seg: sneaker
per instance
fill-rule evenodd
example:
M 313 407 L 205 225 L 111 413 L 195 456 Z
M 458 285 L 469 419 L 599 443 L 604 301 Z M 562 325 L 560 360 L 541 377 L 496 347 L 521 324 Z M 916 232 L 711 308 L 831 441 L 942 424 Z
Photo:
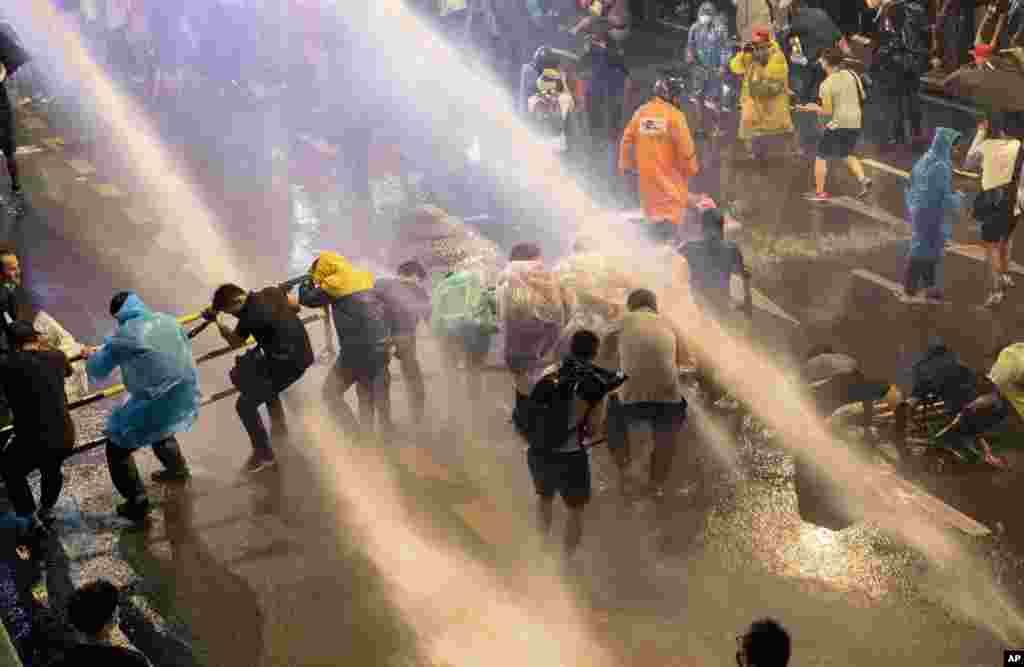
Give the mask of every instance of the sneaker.
M 155 472 L 151 475 L 151 479 L 155 482 L 160 483 L 170 483 L 188 481 L 191 477 L 191 472 L 186 468 L 179 470 L 173 470 L 165 469 Z
M 827 202 L 831 200 L 831 195 L 826 192 L 817 193 L 819 192 L 815 192 L 813 193 L 806 193 L 805 198 L 808 202 L 819 203 Z
M 867 197 L 870 193 L 873 186 L 873 182 L 871 178 L 867 178 L 861 182 L 861 191 L 856 195 L 857 199 L 863 199 Z
M 253 453 L 243 468 L 244 473 L 253 474 L 269 468 L 275 467 L 277 463 L 275 457 L 271 454 L 265 454 Z
M 145 520 L 151 509 L 150 501 L 146 500 L 140 503 L 130 502 L 119 504 L 116 509 L 116 514 L 121 517 L 135 522 L 139 522 Z
M 984 307 L 989 308 L 997 306 L 1001 304 L 1004 298 L 1004 293 L 1001 291 L 992 291 L 989 295 L 984 304 Z
M 1015 281 L 1012 278 L 1009 273 L 1002 273 L 1000 279 L 1001 285 L 1005 288 L 1014 288 L 1016 285 Z

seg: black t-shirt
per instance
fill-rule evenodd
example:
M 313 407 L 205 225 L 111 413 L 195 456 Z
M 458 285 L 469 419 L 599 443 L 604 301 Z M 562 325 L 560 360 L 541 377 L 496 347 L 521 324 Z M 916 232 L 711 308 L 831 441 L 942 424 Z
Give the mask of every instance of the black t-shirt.
M 63 658 L 54 663 L 52 667 L 83 667 L 87 665 L 94 665 L 98 667 L 151 667 L 151 663 L 141 654 L 125 647 L 97 644 L 83 644 L 74 647 L 65 652 Z
M 15 351 L 0 363 L 0 384 L 3 388 L 14 419 L 16 432 L 20 439 L 37 439 L 50 448 L 63 448 L 70 444 L 66 441 L 67 433 L 68 405 L 64 381 L 72 372 L 65 353 L 55 350 L 40 351 Z
M 285 293 L 277 287 L 269 287 L 257 292 L 250 293 L 245 305 L 238 316 L 239 322 L 235 333 L 242 339 L 255 338 L 265 355 L 274 363 L 304 370 L 313 364 L 314 358 L 310 341 L 305 327 L 298 315 L 289 302 Z

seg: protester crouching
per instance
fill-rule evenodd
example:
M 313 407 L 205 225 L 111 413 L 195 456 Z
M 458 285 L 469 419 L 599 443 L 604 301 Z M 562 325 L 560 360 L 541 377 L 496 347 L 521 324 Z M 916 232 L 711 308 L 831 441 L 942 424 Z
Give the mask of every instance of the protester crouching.
M 928 298 L 942 298 L 941 287 L 937 283 L 938 266 L 944 255 L 945 241 L 944 222 L 950 212 L 958 211 L 962 203 L 962 194 L 952 189 L 953 168 L 951 158 L 952 147 L 960 138 L 960 132 L 947 128 L 938 128 L 930 148 L 914 165 L 906 195 L 906 203 L 912 235 L 903 284 L 904 294 L 910 298 L 915 297 L 920 289 L 924 289 Z
M 204 312 L 204 319 L 215 321 L 222 337 L 230 346 L 241 348 L 251 336 L 258 346 L 237 357 L 230 375 L 231 381 L 240 392 L 235 408 L 251 441 L 253 452 L 243 469 L 250 474 L 276 465 L 271 439 L 259 413 L 258 406 L 266 404 L 275 440 L 287 433 L 284 410 L 280 394 L 297 381 L 314 362 L 313 350 L 305 327 L 298 315 L 300 308 L 297 298 L 277 286 L 268 287 L 258 292 L 247 292 L 235 284 L 224 284 L 214 292 L 211 307 Z M 238 319 L 234 331 L 221 320 L 220 313 L 226 313 Z
M 190 474 L 175 433 L 191 430 L 198 416 L 200 394 L 197 371 L 189 338 L 173 316 L 151 311 L 133 291 L 123 291 L 113 296 L 109 313 L 118 321 L 118 327 L 100 348 L 87 347 L 83 351 L 90 377 L 96 380 L 106 379 L 116 368 L 120 370 L 130 400 L 113 411 L 108 420 L 106 434 L 109 438 L 106 453 L 109 472 L 114 486 L 127 502 L 116 507 L 118 515 L 134 521 L 143 521 L 150 509 L 149 500 L 133 456 L 135 449 L 150 446 L 165 469 L 154 474 L 154 480 L 164 482 L 186 480 Z
M 401 371 L 406 385 L 414 421 L 418 426 L 422 426 L 425 418 L 426 392 L 424 378 L 417 351 L 417 327 L 422 322 L 429 322 L 432 310 L 430 294 L 424 286 L 427 280 L 427 274 L 423 266 L 416 260 L 403 263 L 397 270 L 397 278 L 378 280 L 376 288 L 388 307 L 394 356 L 399 360 Z
M 9 328 L 14 349 L 0 363 L 0 384 L 8 397 L 14 420 L 14 434 L 7 443 L 0 460 L 0 472 L 16 514 L 32 524 L 32 530 L 38 534 L 54 520 L 53 512 L 62 490 L 64 478 L 61 469 L 64 459 L 75 444 L 75 430 L 69 412 L 64 380 L 71 375 L 71 367 L 65 354 L 46 345 L 41 334 L 28 322 L 18 321 Z M 28 473 L 39 469 L 41 495 L 38 509 L 27 480 Z
M 531 243 L 522 243 L 513 247 L 510 253 L 510 261 L 498 284 L 498 313 L 505 330 L 505 361 L 513 376 L 516 407 L 525 399 L 543 371 L 552 361 L 552 355 L 573 311 L 572 295 L 560 283 L 556 274 L 545 267 L 539 246 Z
M 989 307 L 999 305 L 1005 297 L 1005 289 L 1015 286 L 1008 270 L 1012 236 L 1020 217 L 1019 185 L 1024 153 L 1021 140 L 1007 136 L 1004 117 L 999 114 L 979 120 L 976 133 L 964 162 L 965 170 L 981 170 L 981 191 L 976 197 L 973 208 L 974 218 L 981 224 L 981 237 L 985 246 L 991 273 L 991 285 L 985 305 Z
M 388 367 L 390 362 L 391 330 L 388 311 L 385 302 L 374 288 L 374 277 L 370 272 L 356 268 L 345 257 L 333 252 L 322 252 L 311 266 L 310 277 L 300 285 L 299 301 L 303 306 L 314 308 L 330 305 L 338 340 L 338 358 L 324 388 L 324 397 L 333 412 L 351 436 L 367 439 L 378 433 L 384 438 L 392 429 L 390 402 L 390 378 Z M 359 419 L 345 401 L 344 395 L 352 386 L 356 387 L 359 409 Z

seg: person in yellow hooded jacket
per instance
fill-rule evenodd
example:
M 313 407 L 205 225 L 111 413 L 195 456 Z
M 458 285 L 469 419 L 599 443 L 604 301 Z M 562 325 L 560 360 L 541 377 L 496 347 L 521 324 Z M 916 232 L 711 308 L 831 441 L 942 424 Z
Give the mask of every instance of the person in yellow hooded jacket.
M 758 27 L 753 32 L 753 41 L 730 60 L 730 68 L 733 73 L 743 77 L 741 96 L 741 117 L 738 136 L 744 143 L 750 156 L 756 160 L 759 156 L 755 140 L 764 137 L 786 135 L 791 137 L 793 151 L 799 154 L 800 150 L 791 115 L 788 83 L 789 73 L 786 58 L 780 46 L 772 38 L 768 28 Z
M 699 165 L 693 140 L 684 114 L 678 107 L 682 91 L 678 79 L 667 78 L 656 81 L 652 99 L 638 109 L 624 131 L 619 153 L 619 170 L 624 174 L 635 171 L 638 175 L 639 192 L 651 236 L 658 241 L 674 239 L 688 201 L 688 179 L 699 172 Z
M 370 437 L 375 432 L 378 419 L 382 436 L 391 430 L 389 365 L 391 344 L 390 318 L 386 302 L 375 288 L 373 273 L 355 267 L 348 259 L 336 253 L 327 251 L 320 254 L 311 266 L 309 278 L 299 288 L 299 301 L 303 306 L 314 308 L 330 305 L 338 339 L 338 358 L 333 372 L 328 377 L 324 391 L 326 400 L 349 433 Z M 357 391 L 359 406 L 358 422 L 343 396 L 354 384 Z

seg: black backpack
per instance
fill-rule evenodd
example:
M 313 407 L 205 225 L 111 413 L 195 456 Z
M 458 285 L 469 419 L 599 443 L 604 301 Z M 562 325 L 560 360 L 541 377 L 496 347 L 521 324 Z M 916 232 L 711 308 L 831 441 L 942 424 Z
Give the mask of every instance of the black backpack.
M 942 345 L 934 345 L 912 366 L 912 396 L 922 398 L 933 396 L 944 401 L 947 413 L 954 415 L 958 413 L 969 403 L 977 397 L 977 378 L 974 372 L 962 364 L 955 353 Z
M 582 418 L 573 426 L 572 421 L 575 400 L 577 396 L 577 382 L 565 376 L 560 369 L 546 375 L 539 381 L 531 392 L 527 400 L 521 403 L 515 419 L 517 429 L 526 440 L 531 450 L 543 452 L 550 452 L 569 444 L 570 438 L 575 437 L 581 445 L 589 432 L 588 422 L 590 414 L 597 403 L 590 403 Z

